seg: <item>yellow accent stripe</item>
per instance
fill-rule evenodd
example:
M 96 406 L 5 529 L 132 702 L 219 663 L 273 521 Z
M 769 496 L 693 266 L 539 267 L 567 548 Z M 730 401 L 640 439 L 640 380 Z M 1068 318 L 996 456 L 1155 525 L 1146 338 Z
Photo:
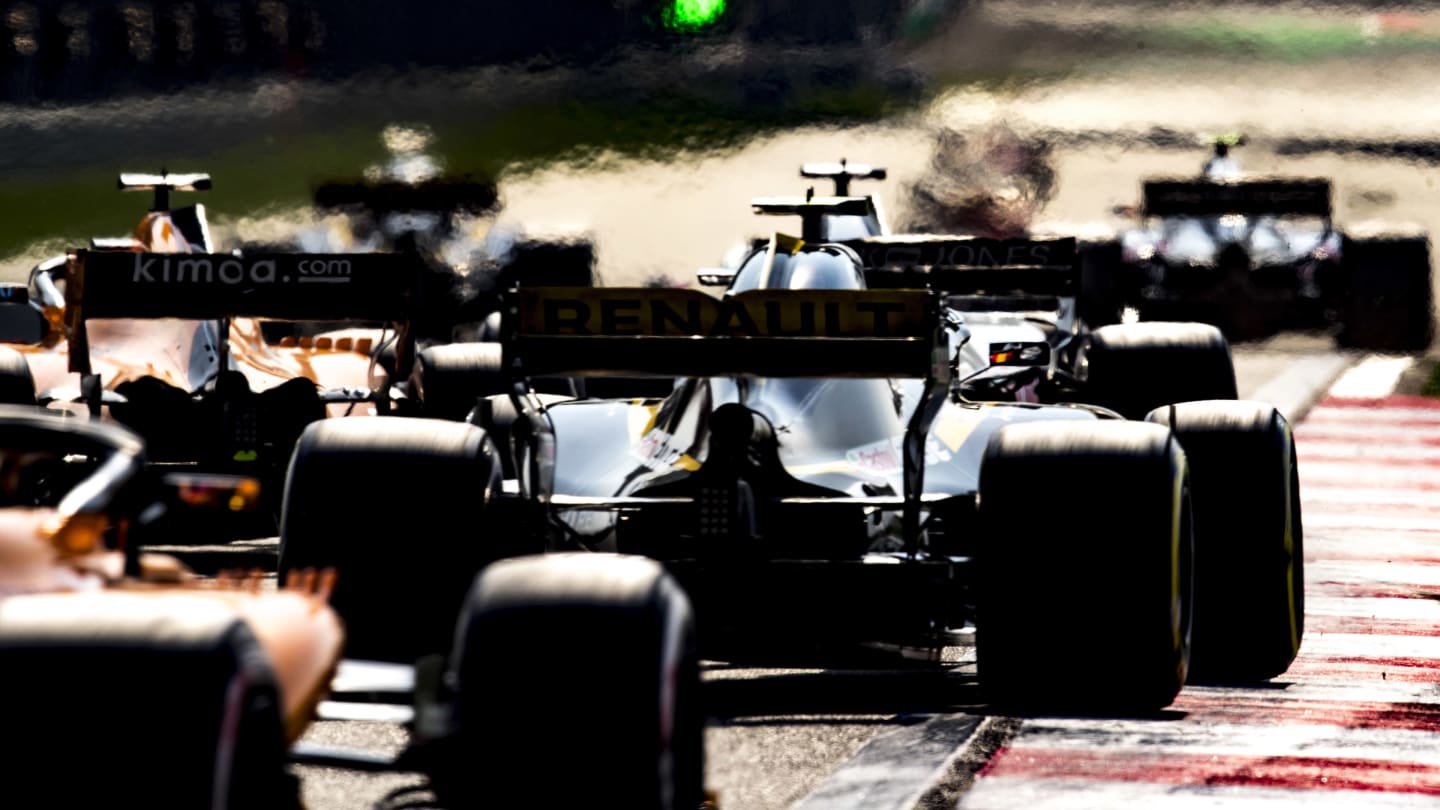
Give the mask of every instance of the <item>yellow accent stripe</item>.
M 637 442 L 652 429 L 659 409 L 659 405 L 644 405 L 637 402 L 629 406 L 627 417 L 627 428 L 632 442 Z
M 1285 425 L 1285 445 L 1286 449 L 1285 480 L 1286 514 L 1284 536 L 1284 547 L 1289 561 L 1286 574 L 1287 592 L 1287 606 L 1289 622 L 1292 654 L 1298 654 L 1301 642 L 1300 618 L 1296 610 L 1295 552 L 1292 504 L 1296 501 L 1295 494 L 1291 488 L 1295 481 L 1293 466 L 1293 435 L 1288 421 Z
M 1171 569 L 1172 631 L 1174 649 L 1179 650 L 1183 644 L 1182 631 L 1184 624 L 1182 613 L 1185 606 L 1180 604 L 1183 592 L 1181 586 L 1181 523 L 1183 512 L 1183 494 L 1188 468 L 1183 451 L 1179 451 L 1180 461 L 1173 481 L 1171 543 Z

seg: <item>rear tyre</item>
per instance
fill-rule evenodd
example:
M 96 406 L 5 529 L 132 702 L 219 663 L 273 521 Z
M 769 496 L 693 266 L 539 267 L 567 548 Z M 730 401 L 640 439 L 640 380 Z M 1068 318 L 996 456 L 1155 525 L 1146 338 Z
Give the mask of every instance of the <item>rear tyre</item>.
M 432 775 L 432 784 L 445 807 L 498 806 L 523 795 L 532 806 L 557 807 L 573 804 L 577 784 L 609 806 L 653 810 L 691 810 L 702 805 L 704 776 L 703 713 L 699 704 L 699 672 L 690 602 L 659 563 L 644 557 L 580 552 L 518 558 L 495 563 L 477 577 L 460 621 L 447 679 L 457 690 L 454 748 Z M 564 761 L 565 779 L 556 779 L 556 756 Z
M 1139 322 L 1107 326 L 1094 330 L 1084 351 L 1086 401 L 1112 409 L 1128 419 L 1142 419 L 1150 410 L 1163 404 L 1196 400 L 1237 398 L 1237 384 L 1229 345 L 1219 329 L 1211 325 L 1183 322 Z
M 300 810 L 299 786 L 286 769 L 286 744 L 279 693 L 269 661 L 251 629 L 236 613 L 215 600 L 188 600 L 182 613 L 171 600 L 66 594 L 10 597 L 0 621 L 0 699 L 9 732 L 0 747 L 13 779 L 7 789 L 7 805 L 35 807 L 109 807 L 140 800 L 145 808 L 270 808 Z
M 1148 713 L 1170 705 L 1185 681 L 1188 663 L 1192 542 L 1185 457 L 1167 430 L 1156 425 L 1124 422 L 1044 422 L 1005 426 L 990 440 L 981 469 L 975 603 L 978 674 L 989 701 L 1028 710 L 1054 710 L 1084 713 Z M 1036 519 L 1038 509 L 1064 517 L 1064 531 Z M 1066 485 L 1037 494 L 1036 482 L 1062 480 Z
M 1119 323 L 1123 307 L 1135 299 L 1138 289 L 1135 270 L 1123 261 L 1120 241 L 1112 240 L 1081 244 L 1079 252 L 1081 267 L 1081 287 L 1077 303 L 1077 312 L 1082 321 L 1092 328 Z
M 1340 326 L 1336 342 L 1342 347 L 1380 351 L 1417 352 L 1428 348 L 1434 337 L 1434 304 L 1428 239 L 1424 236 L 1395 236 L 1347 240 L 1342 251 L 1344 284 L 1339 292 Z
M 506 553 L 502 539 L 506 537 L 490 507 L 500 487 L 501 462 L 486 431 L 470 424 L 399 416 L 380 419 L 330 419 L 311 424 L 299 438 L 288 471 L 281 518 L 279 565 L 280 582 L 293 569 L 335 567 L 339 575 L 331 602 L 347 626 L 347 657 L 409 662 L 423 655 L 442 652 L 449 647 L 454 620 L 475 572 L 489 560 Z
M 503 370 L 502 344 L 495 342 L 474 342 L 445 344 L 428 347 L 418 353 L 413 377 L 415 392 L 422 402 L 422 416 L 462 422 L 481 397 L 506 392 Z
M 1298 653 L 1303 633 L 1304 607 L 1303 538 L 1295 448 L 1288 422 L 1271 404 L 1249 401 L 1181 403 L 1174 408 L 1174 428 L 1189 461 L 1195 536 L 1195 612 L 1192 635 L 1191 681 L 1214 683 L 1262 682 L 1285 672 Z M 1168 425 L 1171 409 L 1161 407 L 1148 415 L 1146 420 Z
M 25 356 L 19 352 L 6 347 L 0 347 L 0 404 L 37 405 L 37 392 L 33 376 Z

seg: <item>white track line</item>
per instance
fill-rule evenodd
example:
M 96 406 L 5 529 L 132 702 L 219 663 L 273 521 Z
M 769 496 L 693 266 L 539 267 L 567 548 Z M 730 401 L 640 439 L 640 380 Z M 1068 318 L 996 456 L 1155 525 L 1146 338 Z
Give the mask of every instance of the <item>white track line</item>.
M 1400 377 L 1415 363 L 1415 357 L 1406 356 L 1369 355 L 1339 376 L 1327 393 L 1328 396 L 1340 398 L 1361 398 L 1385 396 L 1393 392 Z

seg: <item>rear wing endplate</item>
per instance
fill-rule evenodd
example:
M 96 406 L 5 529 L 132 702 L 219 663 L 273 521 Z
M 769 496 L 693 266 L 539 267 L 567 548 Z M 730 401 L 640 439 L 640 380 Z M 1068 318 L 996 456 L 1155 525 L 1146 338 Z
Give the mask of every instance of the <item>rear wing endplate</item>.
M 869 237 L 841 243 L 857 252 L 864 269 L 867 285 L 874 289 L 927 288 L 951 295 L 1027 295 L 1073 297 L 1078 295 L 1081 277 L 1076 238 L 1070 237 L 1047 239 L 999 239 L 924 235 Z
M 1143 213 L 1147 216 L 1158 216 L 1285 215 L 1329 218 L 1332 214 L 1330 181 L 1322 178 L 1301 178 L 1297 179 L 1262 179 L 1235 181 L 1184 180 L 1153 180 L 1143 183 L 1142 194 Z
M 518 305 L 507 322 L 506 366 L 521 376 L 563 375 L 604 376 L 922 377 L 945 375 L 948 368 L 937 297 L 925 290 L 753 290 L 718 299 L 695 290 L 664 288 L 573 287 L 569 288 L 522 287 L 511 293 Z

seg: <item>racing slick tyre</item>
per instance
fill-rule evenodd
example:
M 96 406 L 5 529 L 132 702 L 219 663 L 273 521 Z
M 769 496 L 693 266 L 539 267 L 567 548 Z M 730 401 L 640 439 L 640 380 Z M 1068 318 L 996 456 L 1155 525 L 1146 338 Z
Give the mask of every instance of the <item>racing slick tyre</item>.
M 1081 285 L 1077 303 L 1077 311 L 1081 320 L 1092 328 L 1119 323 L 1123 307 L 1135 297 L 1139 288 L 1135 270 L 1124 262 L 1120 242 L 1112 239 L 1100 242 L 1083 243 L 1080 247 Z
M 469 342 L 434 345 L 418 353 L 413 379 L 413 387 L 422 402 L 421 416 L 463 422 L 480 398 L 507 392 L 507 381 L 503 369 L 503 345 L 498 342 Z M 531 380 L 533 391 L 574 397 L 577 393 L 576 380 L 560 377 L 538 377 Z
M 602 797 L 605 806 L 652 810 L 691 810 L 702 805 L 704 773 L 704 714 L 699 703 L 700 676 L 692 613 L 687 595 L 659 563 L 642 556 L 578 552 L 528 556 L 495 562 L 477 577 L 461 616 L 446 680 L 454 691 L 454 724 L 449 753 L 432 772 L 432 784 L 443 806 L 457 808 L 501 806 L 521 795 L 534 807 L 572 806 L 578 794 Z
M 489 435 L 474 425 L 432 419 L 394 416 L 381 419 L 340 418 L 314 422 L 301 434 L 288 469 L 280 523 L 279 579 L 283 582 L 291 569 L 331 567 L 339 573 L 331 602 L 347 626 L 347 657 L 410 662 L 423 655 L 443 652 L 449 647 L 454 621 L 474 574 L 488 561 L 508 553 L 492 507 L 494 495 L 501 489 L 501 462 Z
M 10 348 L 0 347 L 0 404 L 37 405 L 37 392 L 33 376 L 24 355 Z
M 1296 657 L 1304 631 L 1303 533 L 1295 448 L 1289 423 L 1271 404 L 1248 401 L 1185 402 L 1174 406 L 1172 425 L 1189 462 L 1195 542 L 1194 607 L 1190 680 L 1194 682 L 1237 683 L 1264 681 L 1284 673 Z M 1172 409 L 1163 406 L 1148 414 L 1147 421 L 1170 425 Z
M 1341 347 L 1382 351 L 1423 351 L 1431 344 L 1434 334 L 1434 306 L 1428 237 L 1423 236 L 1396 236 L 1347 240 L 1343 247 L 1342 289 L 1338 291 L 1340 326 L 1336 341 Z
M 1023 709 L 1085 713 L 1148 713 L 1170 705 L 1185 681 L 1189 655 L 1192 544 L 1189 491 L 1185 456 L 1168 430 L 1154 424 L 1115 421 L 1037 422 L 1004 426 L 989 442 L 981 469 L 979 488 L 979 533 L 975 555 L 975 615 L 978 675 L 983 692 L 991 703 Z M 1063 516 L 1063 523 L 1035 519 L 1041 505 L 1046 513 Z M 1045 481 L 1066 482 L 1059 487 L 1036 488 Z
M 502 344 L 494 341 L 444 344 L 427 347 L 418 353 L 414 369 L 413 387 L 422 404 L 421 414 L 427 417 L 462 422 L 481 397 L 506 391 L 503 371 Z
M 1112 409 L 1128 419 L 1140 419 L 1158 405 L 1184 401 L 1237 398 L 1237 387 L 1230 347 L 1220 330 L 1212 325 L 1187 322 L 1136 322 L 1103 327 L 1093 330 L 1084 351 L 1086 401 Z
M 7 767 L 6 805 L 18 807 L 136 807 L 190 810 L 197 808 L 300 808 L 299 785 L 287 770 L 286 741 L 279 690 L 268 658 L 249 625 L 232 610 L 217 601 L 196 600 L 178 612 L 171 600 L 74 593 L 7 597 L 0 619 L 0 696 L 7 727 L 2 754 Z

